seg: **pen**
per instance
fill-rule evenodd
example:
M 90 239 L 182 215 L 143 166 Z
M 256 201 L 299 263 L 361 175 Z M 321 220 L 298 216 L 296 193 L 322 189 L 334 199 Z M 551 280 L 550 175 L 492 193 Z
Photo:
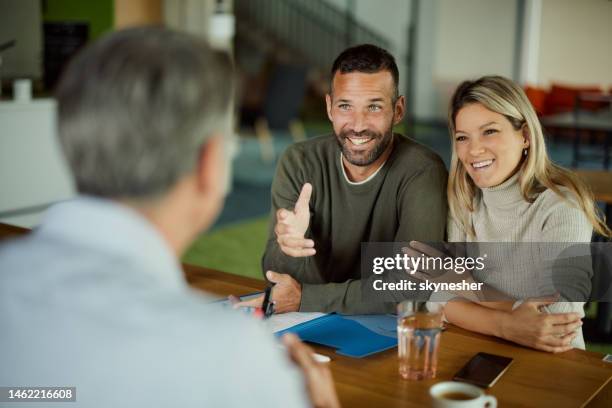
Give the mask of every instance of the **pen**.
M 264 293 L 264 297 L 262 305 L 263 317 L 267 318 L 274 313 L 274 304 L 271 300 L 271 294 L 273 286 L 274 285 L 269 285 L 271 286 L 267 286 Z

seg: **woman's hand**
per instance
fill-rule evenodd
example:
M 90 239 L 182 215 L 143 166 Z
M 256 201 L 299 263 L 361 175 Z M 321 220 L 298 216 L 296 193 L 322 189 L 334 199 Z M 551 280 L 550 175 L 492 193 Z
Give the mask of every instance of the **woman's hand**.
M 453 269 L 437 268 L 440 264 L 444 266 L 444 259 L 450 256 L 428 245 L 418 241 L 411 241 L 408 247 L 402 248 L 402 252 L 406 255 L 414 259 L 421 261 L 418 268 L 407 269 L 406 272 L 411 276 L 423 281 L 427 281 L 437 283 L 459 283 L 464 282 L 470 284 L 476 282 L 473 277 L 470 269 L 464 268 L 460 272 Z M 456 296 L 478 303 L 481 301 L 483 291 L 448 290 L 448 292 Z M 434 262 L 434 258 L 438 258 L 443 261 Z M 501 292 L 499 298 L 505 297 Z M 411 264 L 415 265 L 416 261 Z
M 437 265 L 444 264 L 444 260 L 450 256 L 428 245 L 418 241 L 411 241 L 408 247 L 401 248 L 403 253 L 414 259 L 421 258 L 418 269 L 410 269 L 405 271 L 419 280 L 426 280 L 434 282 L 459 282 L 463 281 L 470 282 L 474 281 L 470 270 L 466 268 L 462 271 L 456 271 L 452 269 L 437 268 Z M 443 261 L 433 262 L 433 258 L 438 258 Z M 434 266 L 428 268 L 427 266 Z
M 505 313 L 501 323 L 501 337 L 507 340 L 536 349 L 554 353 L 564 352 L 573 348 L 569 343 L 578 335 L 577 331 L 583 325 L 579 313 L 566 313 L 550 314 L 541 312 L 540 308 L 558 301 L 557 297 L 534 301 L 526 301 L 512 311 Z
M 408 270 L 405 272 L 420 280 L 429 281 L 436 283 L 459 283 L 464 282 L 468 284 L 478 283 L 474 278 L 470 268 L 462 266 L 460 270 L 420 267 L 417 269 Z M 454 295 L 491 308 L 505 310 L 505 303 L 513 304 L 515 299 L 505 293 L 500 291 L 489 285 L 482 283 L 479 290 L 449 290 L 448 292 Z M 444 259 L 450 256 L 419 241 L 411 241 L 408 247 L 402 248 L 402 252 L 412 258 L 422 258 L 420 265 L 435 265 L 433 261 L 428 264 L 426 259 L 437 258 Z

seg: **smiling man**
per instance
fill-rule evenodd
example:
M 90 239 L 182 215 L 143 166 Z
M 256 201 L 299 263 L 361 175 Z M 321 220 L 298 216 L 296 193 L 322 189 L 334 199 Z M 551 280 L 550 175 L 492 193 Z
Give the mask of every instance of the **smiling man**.
M 398 93 L 399 74 L 394 58 L 387 51 L 372 45 L 361 45 L 344 50 L 333 63 L 331 93 L 326 96 L 327 113 L 335 134 L 318 137 L 289 147 L 280 160 L 272 187 L 272 217 L 268 241 L 262 264 L 268 280 L 276 283 L 272 293 L 276 312 L 313 311 L 356 313 L 372 313 L 394 311 L 394 305 L 362 301 L 360 279 L 360 250 L 362 242 L 399 241 L 443 241 L 447 209 L 446 190 L 447 173 L 444 164 L 436 154 L 414 141 L 393 132 L 393 127 L 401 121 L 405 111 L 405 98 Z

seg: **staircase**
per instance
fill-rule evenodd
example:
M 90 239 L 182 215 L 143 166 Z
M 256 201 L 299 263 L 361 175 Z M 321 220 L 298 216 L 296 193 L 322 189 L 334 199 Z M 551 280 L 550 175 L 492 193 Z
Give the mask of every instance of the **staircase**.
M 300 62 L 325 72 L 329 71 L 334 60 L 341 51 L 349 46 L 364 43 L 372 43 L 388 50 L 391 44 L 387 39 L 356 21 L 350 10 L 342 11 L 323 0 L 234 0 L 234 12 L 237 18 L 237 26 L 238 36 L 267 51 L 272 50 L 282 58 Z

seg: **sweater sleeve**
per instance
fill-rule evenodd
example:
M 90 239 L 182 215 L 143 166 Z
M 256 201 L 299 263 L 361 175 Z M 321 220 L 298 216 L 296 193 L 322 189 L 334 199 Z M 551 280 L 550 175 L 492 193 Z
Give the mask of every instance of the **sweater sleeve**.
M 283 253 L 276 240 L 276 235 L 274 231 L 276 223 L 276 212 L 280 209 L 285 209 L 292 210 L 299 196 L 303 184 L 308 181 L 304 176 L 302 169 L 301 156 L 295 151 L 293 147 L 289 147 L 281 157 L 279 161 L 271 189 L 271 208 L 268 232 L 268 238 L 264 254 L 262 258 L 262 270 L 265 280 L 265 271 L 272 270 L 281 273 L 288 273 L 300 282 L 304 281 L 304 272 L 308 257 L 303 257 L 297 258 L 289 256 Z M 316 193 L 316 188 L 314 188 L 311 198 L 311 203 Z M 309 237 L 310 231 L 308 230 L 305 235 Z
M 587 243 L 591 241 L 592 227 L 584 213 L 570 197 L 565 200 L 560 200 L 556 197 L 557 201 L 551 208 L 544 221 L 542 230 L 543 242 L 551 243 L 549 256 L 557 256 L 558 260 L 552 269 L 554 288 L 560 295 L 561 301 L 545 307 L 544 310 L 549 313 L 563 313 L 574 312 L 584 317 L 584 302 L 568 301 L 588 298 L 591 288 L 592 269 L 589 255 L 583 252 L 589 250 Z M 584 341 L 581 331 L 572 342 L 573 347 L 584 348 Z M 575 244 L 585 244 L 570 248 Z M 575 256 L 581 254 L 586 256 Z
M 574 301 L 584 301 L 588 299 L 591 291 L 592 265 L 589 242 L 590 243 L 593 228 L 584 213 L 574 202 L 566 200 L 557 200 L 550 208 L 544 219 L 542 230 L 541 258 L 551 262 L 550 277 L 545 280 L 551 289 L 541 288 L 539 293 L 558 292 L 563 300 Z
M 556 201 L 550 205 L 550 209 L 543 222 L 542 233 L 542 242 L 548 242 L 587 243 L 591 241 L 592 233 L 593 229 L 585 214 L 578 206 L 574 199 L 568 193 L 565 200 L 560 199 L 555 193 L 554 200 Z M 545 194 L 553 195 L 553 192 L 547 191 Z

